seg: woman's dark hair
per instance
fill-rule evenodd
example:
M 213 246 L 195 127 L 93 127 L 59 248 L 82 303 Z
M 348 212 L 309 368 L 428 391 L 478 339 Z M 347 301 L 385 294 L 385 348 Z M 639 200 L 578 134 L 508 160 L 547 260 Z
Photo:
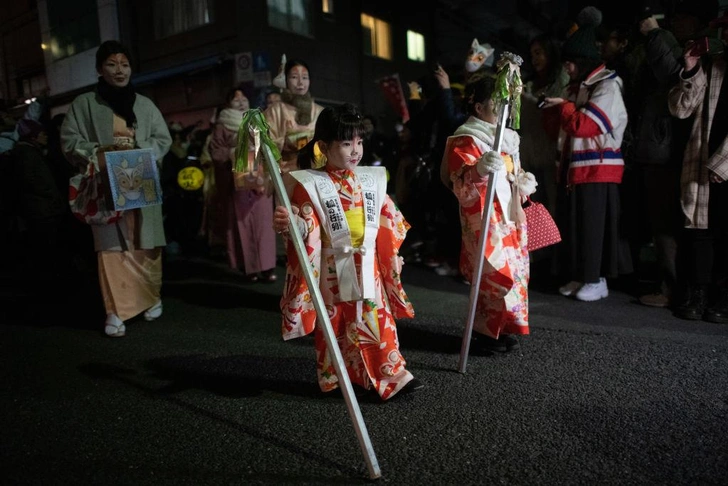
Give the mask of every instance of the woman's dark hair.
M 495 89 L 495 78 L 491 75 L 486 73 L 473 75 L 465 86 L 463 100 L 465 110 L 468 114 L 473 115 L 475 114 L 475 103 L 483 103 L 491 98 L 492 94 Z
M 579 82 L 585 80 L 589 74 L 590 74 L 604 62 L 600 59 L 577 58 L 570 60 L 577 67 L 578 73 L 578 79 L 571 82 Z
M 362 136 L 365 132 L 364 119 L 356 106 L 350 103 L 346 103 L 335 107 L 327 107 L 320 114 L 317 119 L 313 139 L 299 151 L 297 159 L 299 168 L 304 169 L 311 168 L 314 154 L 314 144 L 320 140 L 326 143 L 344 140 L 350 140 L 357 136 Z
M 131 64 L 132 59 L 129 50 L 121 43 L 115 40 L 108 40 L 101 44 L 96 52 L 96 69 L 99 70 L 108 57 L 114 54 L 124 54 Z
M 297 66 L 303 66 L 310 74 L 311 70 L 306 62 L 300 59 L 295 59 L 295 58 L 287 61 L 285 65 L 284 72 L 287 80 L 289 73 L 291 69 Z
M 226 94 L 225 101 L 225 105 L 227 105 L 232 101 L 235 96 L 235 92 L 239 91 L 244 94 L 243 95 L 247 97 L 243 88 L 235 86 L 237 87 L 234 87 L 230 88 Z
M 551 35 L 546 33 L 535 36 L 530 42 L 529 46 L 536 44 L 540 45 L 544 52 L 548 61 L 547 73 L 544 86 L 552 84 L 556 82 L 562 69 L 561 51 L 557 40 Z M 538 88 L 542 88 L 543 86 L 538 86 Z

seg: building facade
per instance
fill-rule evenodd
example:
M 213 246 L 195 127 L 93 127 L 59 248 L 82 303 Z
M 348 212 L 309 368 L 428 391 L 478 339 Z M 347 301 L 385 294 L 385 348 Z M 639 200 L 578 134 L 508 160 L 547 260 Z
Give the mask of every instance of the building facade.
M 527 39 L 546 25 L 554 25 L 563 20 L 568 2 L 536 2 L 529 0 L 510 2 L 486 2 L 482 0 L 439 0 L 433 3 L 410 0 L 78 0 L 14 0 L 5 4 L 0 17 L 0 94 L 6 109 L 21 110 L 26 99 L 47 95 L 52 114 L 64 112 L 74 96 L 93 88 L 96 82 L 95 51 L 101 42 L 115 38 L 132 48 L 133 82 L 137 89 L 154 100 L 167 119 L 186 125 L 200 121 L 206 125 L 230 86 L 242 85 L 254 106 L 262 101 L 262 92 L 279 70 L 281 56 L 304 59 L 311 68 L 311 93 L 322 105 L 353 101 L 364 111 L 394 121 L 400 116 L 381 91 L 378 80 L 397 73 L 406 97 L 409 83 L 431 73 L 436 62 L 442 64 L 456 78 L 473 38 L 496 47 L 496 57 L 503 48 L 527 54 Z M 563 7 L 554 11 L 553 3 Z
M 377 84 L 377 79 L 397 73 L 406 91 L 406 80 L 413 80 L 425 73 L 434 32 L 432 12 L 415 9 L 416 2 L 401 2 L 393 12 L 391 2 L 350 0 L 73 0 L 18 0 L 5 13 L 6 20 L 0 23 L 3 40 L 0 52 L 0 94 L 9 108 L 21 108 L 24 100 L 47 95 L 52 114 L 64 112 L 75 96 L 93 88 L 96 83 L 95 51 L 103 40 L 116 39 L 131 47 L 134 74 L 132 81 L 137 89 L 154 100 L 167 119 L 186 124 L 197 121 L 206 123 L 231 86 L 241 85 L 255 106 L 279 69 L 282 56 L 305 59 L 311 70 L 311 93 L 322 104 L 352 102 L 372 113 L 393 112 Z M 400 16 L 401 8 L 409 9 L 412 15 Z

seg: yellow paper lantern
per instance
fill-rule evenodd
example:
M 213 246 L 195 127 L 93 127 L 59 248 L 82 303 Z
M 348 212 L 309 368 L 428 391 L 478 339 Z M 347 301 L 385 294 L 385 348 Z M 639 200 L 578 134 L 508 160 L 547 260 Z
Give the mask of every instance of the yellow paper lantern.
M 177 179 L 178 184 L 183 190 L 194 191 L 199 189 L 202 187 L 205 177 L 203 171 L 199 168 L 194 166 L 190 166 L 179 171 Z

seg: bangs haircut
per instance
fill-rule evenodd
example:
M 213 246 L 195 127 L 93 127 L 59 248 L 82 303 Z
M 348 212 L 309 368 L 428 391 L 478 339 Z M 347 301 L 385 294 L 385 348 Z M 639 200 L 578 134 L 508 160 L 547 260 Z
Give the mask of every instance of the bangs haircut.
M 128 48 L 126 46 L 115 40 L 107 40 L 100 45 L 96 52 L 95 58 L 97 71 L 100 70 L 105 61 L 112 55 L 117 54 L 124 54 L 131 65 L 132 61 L 132 58 Z
M 365 134 L 366 130 L 363 117 L 354 104 L 347 103 L 333 108 L 325 108 L 319 116 L 314 138 L 327 142 L 346 140 L 351 140 L 357 136 L 361 137 Z
M 305 68 L 308 72 L 310 77 L 311 71 L 307 63 L 301 59 L 294 58 L 287 61 L 284 67 L 284 74 L 286 79 L 288 79 L 290 71 L 297 66 L 301 66 Z

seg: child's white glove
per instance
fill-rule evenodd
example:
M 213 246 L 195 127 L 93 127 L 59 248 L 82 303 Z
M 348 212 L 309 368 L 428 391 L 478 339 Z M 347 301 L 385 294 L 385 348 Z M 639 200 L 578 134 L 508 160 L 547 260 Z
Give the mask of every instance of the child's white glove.
M 489 151 L 482 155 L 476 164 L 476 169 L 479 175 L 482 177 L 489 173 L 494 173 L 504 168 L 505 164 L 503 159 L 499 153 L 495 151 Z
M 522 197 L 529 196 L 535 192 L 538 184 L 533 174 L 529 172 L 521 171 L 518 176 L 517 181 L 518 186 L 520 194 Z

